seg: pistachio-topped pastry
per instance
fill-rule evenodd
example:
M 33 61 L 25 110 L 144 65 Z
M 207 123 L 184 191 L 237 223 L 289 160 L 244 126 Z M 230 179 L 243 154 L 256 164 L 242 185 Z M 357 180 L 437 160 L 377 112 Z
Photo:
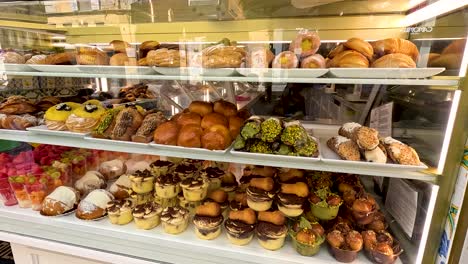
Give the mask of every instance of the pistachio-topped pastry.
M 44 116 L 46 126 L 51 130 L 56 130 L 60 131 L 68 129 L 67 128 L 65 124 L 65 123 L 67 119 L 71 114 L 73 110 L 80 106 L 80 104 L 75 103 L 71 102 L 67 102 L 65 103 L 61 103 L 51 107 L 47 110 Z
M 202 170 L 201 169 L 200 175 L 206 179 L 209 182 L 209 186 L 208 191 L 210 192 L 214 190 L 219 189 L 221 186 L 221 180 L 225 173 L 224 171 L 217 167 L 208 167 Z
M 161 175 L 165 175 L 174 165 L 175 164 L 170 161 L 160 160 L 158 160 L 150 164 L 150 166 L 151 170 L 155 177 L 159 177 Z
M 162 214 L 161 215 L 161 221 L 162 221 L 165 232 L 166 232 L 170 234 L 178 234 L 184 231 L 188 227 L 189 212 L 188 210 L 179 206 L 174 206 L 176 207 L 169 207 L 163 210 Z
M 120 225 L 124 225 L 130 223 L 133 219 L 132 211 L 134 206 L 134 203 L 129 199 L 125 199 L 123 200 L 115 200 L 108 202 L 107 206 L 107 210 L 110 222 L 113 224 Z
M 99 124 L 96 126 L 92 133 L 93 137 L 102 138 L 110 138 L 110 134 L 113 129 L 115 125 L 115 118 L 118 113 L 122 108 L 123 107 L 115 107 L 117 108 L 107 109 L 106 111 L 101 117 Z
M 133 210 L 133 216 L 135 220 L 135 222 L 138 228 L 148 230 L 153 228 L 160 224 L 160 217 L 162 210 L 161 206 L 159 204 L 152 202 L 147 202 L 147 203 L 136 206 Z
M 102 106 L 93 104 L 85 104 L 73 110 L 69 117 L 67 119 L 65 124 L 70 131 L 83 133 L 87 133 L 92 131 L 99 123 L 101 116 L 105 113 L 105 109 Z
M 162 175 L 157 178 L 156 179 L 155 187 L 157 196 L 161 197 L 162 198 L 173 198 L 177 196 L 177 195 L 180 191 L 180 177 L 176 175 L 168 173 L 169 174 Z
M 198 201 L 202 201 L 207 195 L 208 187 L 208 183 L 205 179 L 201 177 L 196 177 L 198 178 L 188 178 L 182 181 L 180 185 L 183 191 L 183 194 L 186 200 L 191 202 Z
M 133 191 L 139 194 L 150 193 L 153 189 L 154 178 L 152 174 L 149 170 L 144 170 L 142 171 L 137 171 L 133 174 L 129 176 L 129 180 L 130 179 L 132 183 L 132 187 Z

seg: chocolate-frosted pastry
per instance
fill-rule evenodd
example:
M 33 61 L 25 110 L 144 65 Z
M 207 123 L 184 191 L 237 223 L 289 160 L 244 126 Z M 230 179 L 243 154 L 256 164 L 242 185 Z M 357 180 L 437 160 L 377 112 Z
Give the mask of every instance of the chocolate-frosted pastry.
M 138 129 L 134 135 L 132 135 L 132 141 L 137 142 L 145 143 L 149 143 L 153 138 L 154 134 L 154 132 L 159 125 L 167 121 L 167 120 L 162 112 L 158 112 L 156 113 L 152 113 L 145 116 L 140 127 Z
M 275 211 L 273 212 L 260 212 L 258 216 L 259 221 L 256 228 L 256 232 L 260 245 L 266 249 L 271 250 L 277 250 L 283 246 L 287 231 L 287 227 L 285 225 L 285 218 L 283 214 L 279 211 Z
M 129 178 L 132 183 L 132 190 L 137 193 L 140 194 L 148 193 L 152 191 L 153 189 L 154 177 L 150 171 L 148 170 L 144 170 L 142 171 L 137 171 L 133 174 L 128 176 L 130 177 Z
M 209 183 L 209 187 L 208 191 L 210 191 L 218 189 L 221 187 L 221 178 L 224 176 L 225 172 L 219 168 L 217 167 L 208 167 L 200 171 L 200 175 L 206 179 Z
M 247 195 L 247 202 L 249 207 L 256 211 L 265 211 L 271 208 L 273 198 L 275 195 L 274 186 L 274 182 L 272 178 L 255 178 L 251 179 L 250 184 L 246 191 Z
M 195 226 L 195 232 L 197 236 L 201 239 L 210 240 L 214 239 L 219 236 L 221 232 L 221 228 L 220 228 L 224 218 L 223 218 L 220 205 L 214 202 L 209 202 L 204 204 L 197 207 L 196 209 L 196 213 L 194 217 L 193 222 Z
M 188 227 L 189 212 L 188 210 L 184 208 L 179 206 L 174 206 L 176 207 L 169 207 L 163 210 L 162 214 L 161 215 L 161 220 L 163 223 L 164 231 L 170 234 L 178 234 L 184 231 Z
M 160 160 L 158 160 L 151 163 L 150 168 L 155 177 L 159 177 L 159 176 L 167 174 L 175 164 L 170 161 Z
M 234 199 L 231 201 L 229 205 L 230 211 L 236 211 L 243 210 L 247 208 L 249 208 L 247 202 L 247 194 L 244 192 L 237 190 L 234 195 Z
M 249 243 L 253 237 L 254 232 L 256 225 L 256 216 L 255 211 L 249 208 L 244 209 L 246 210 L 232 211 L 229 214 L 229 218 L 225 222 L 225 226 L 227 233 L 228 238 L 231 243 L 240 246 L 245 245 Z
M 303 213 L 303 205 L 307 198 L 309 192 L 307 184 L 302 182 L 299 182 L 294 184 L 282 184 L 280 193 L 278 194 L 276 198 L 278 206 L 278 209 L 282 212 L 287 216 L 292 217 L 297 217 Z
M 188 178 L 193 177 L 198 170 L 196 166 L 192 164 L 185 164 L 184 163 L 177 165 L 174 170 L 174 174 L 175 174 L 181 178 L 182 180 Z
M 160 197 L 161 198 L 173 198 L 177 196 L 177 195 L 180 191 L 180 187 L 179 182 L 180 184 L 181 180 L 179 176 L 169 173 L 164 175 L 160 175 L 156 180 L 155 187 L 156 191 L 156 195 Z
M 208 184 L 207 180 L 201 177 L 197 177 L 195 178 L 187 178 L 182 181 L 180 185 L 183 191 L 183 194 L 186 200 L 193 202 L 196 201 L 201 201 L 206 197 L 208 189 Z
M 160 224 L 160 217 L 162 210 L 161 206 L 159 204 L 152 202 L 148 202 L 137 206 L 133 209 L 133 217 L 134 217 L 137 228 L 148 230 L 153 228 Z
M 113 224 L 120 225 L 124 225 L 130 223 L 133 219 L 132 210 L 135 205 L 131 199 L 124 199 L 122 200 L 114 200 L 110 202 L 108 202 L 107 206 L 107 210 L 110 222 Z

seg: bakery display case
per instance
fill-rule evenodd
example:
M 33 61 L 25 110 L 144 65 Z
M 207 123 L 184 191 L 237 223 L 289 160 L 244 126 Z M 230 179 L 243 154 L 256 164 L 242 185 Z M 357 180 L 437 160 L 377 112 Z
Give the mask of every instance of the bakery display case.
M 69 1 L 0 1 L 0 170 L 0 239 L 11 242 L 17 263 L 61 263 L 68 261 L 79 263 L 331 263 L 434 263 L 441 255 L 450 263 L 447 251 L 446 216 L 453 211 L 450 203 L 467 137 L 466 50 L 466 1 L 360 0 L 288 0 L 272 1 L 232 0 L 142 1 L 120 0 L 78 0 Z

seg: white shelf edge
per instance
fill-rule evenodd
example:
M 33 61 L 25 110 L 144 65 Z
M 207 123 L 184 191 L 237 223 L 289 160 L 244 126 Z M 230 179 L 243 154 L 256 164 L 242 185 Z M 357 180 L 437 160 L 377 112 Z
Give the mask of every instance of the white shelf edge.
M 13 72 L 7 71 L 6 75 L 27 76 L 58 77 L 100 78 L 134 79 L 161 80 L 173 80 L 186 81 L 190 80 L 209 81 L 226 81 L 257 82 L 286 83 L 324 83 L 347 84 L 371 84 L 394 85 L 422 85 L 445 86 L 458 86 L 460 80 L 454 79 L 385 79 L 333 78 L 288 78 L 266 77 L 255 77 L 233 76 L 222 77 L 212 76 L 170 76 L 153 74 L 155 75 L 131 75 L 111 74 L 89 73 L 70 73 L 48 72 Z
M 17 131 L 5 130 L 0 130 L 0 139 L 65 146 L 104 150 L 122 152 L 144 154 L 207 160 L 247 164 L 304 169 L 309 170 L 317 170 L 344 173 L 350 173 L 374 176 L 378 176 L 419 180 L 431 182 L 436 182 L 438 176 L 414 171 L 405 171 L 405 172 L 389 169 L 356 168 L 356 167 L 344 165 L 332 165 L 321 162 L 310 162 L 303 160 L 299 160 L 288 162 L 280 162 L 273 156 L 265 158 L 257 159 L 235 156 L 229 153 L 222 154 L 214 152 L 193 153 L 189 150 L 169 149 L 159 149 L 154 147 L 138 145 L 122 144 L 116 144 L 112 142 L 106 142 L 106 144 L 97 144 L 96 142 L 80 138 L 61 136 L 37 134 L 27 131 L 20 131 L 20 133 L 14 133 Z
M 90 248 L 147 259 L 172 263 L 251 263 L 291 264 L 314 263 L 336 263 L 336 261 L 327 250 L 327 245 L 323 244 L 318 254 L 311 257 L 305 257 L 298 254 L 291 246 L 291 241 L 287 240 L 284 247 L 277 251 L 269 251 L 262 248 L 254 238 L 249 245 L 240 247 L 229 244 L 224 229 L 221 236 L 212 241 L 200 240 L 195 235 L 194 228 L 191 224 L 188 229 L 179 235 L 172 235 L 164 233 L 163 228 L 159 226 L 151 230 L 138 230 L 133 222 L 124 226 L 111 225 L 107 219 L 99 221 L 85 221 L 77 219 L 74 215 L 55 218 L 47 218 L 30 209 L 22 209 L 17 206 L 9 207 L 0 206 L 0 231 L 3 231 Z M 371 263 L 361 251 L 355 264 Z

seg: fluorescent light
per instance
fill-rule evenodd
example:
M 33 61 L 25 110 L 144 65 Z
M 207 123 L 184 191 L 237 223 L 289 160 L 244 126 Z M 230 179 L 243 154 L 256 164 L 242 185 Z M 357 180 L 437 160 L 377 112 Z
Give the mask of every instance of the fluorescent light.
M 454 96 L 452 101 L 452 105 L 450 110 L 449 117 L 447 124 L 440 156 L 437 168 L 437 174 L 442 174 L 446 161 L 449 146 L 452 135 L 454 123 L 460 100 L 461 92 L 459 89 L 454 92 Z
M 462 7 L 468 4 L 468 0 L 459 0 L 455 1 L 451 0 L 440 0 L 435 2 L 416 11 L 407 15 L 402 21 L 402 26 L 410 26 L 441 15 L 452 11 Z
M 434 214 L 435 203 L 437 199 L 439 188 L 440 187 L 436 185 L 432 185 L 431 195 L 426 214 L 426 218 L 424 223 L 423 230 L 421 238 L 421 240 L 418 251 L 416 261 L 415 263 L 422 263 L 422 259 L 424 254 L 425 247 L 426 247 L 429 230 L 431 224 L 432 218 L 433 212 Z

